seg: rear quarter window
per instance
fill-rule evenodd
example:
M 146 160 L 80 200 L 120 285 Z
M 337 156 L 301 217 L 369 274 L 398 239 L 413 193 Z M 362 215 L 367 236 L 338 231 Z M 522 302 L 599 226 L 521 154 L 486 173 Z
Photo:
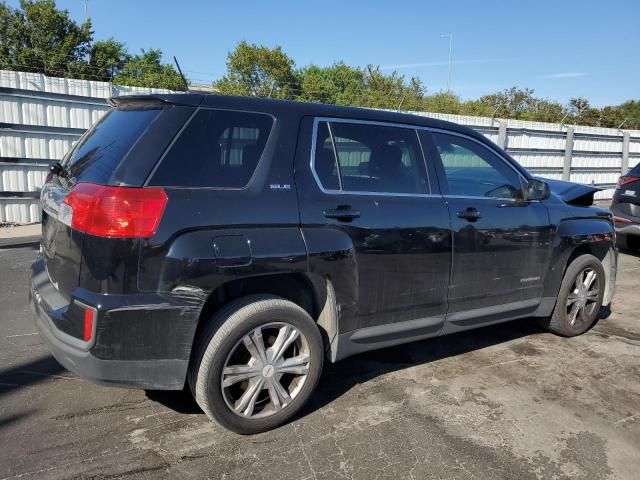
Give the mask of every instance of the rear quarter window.
M 192 118 L 161 161 L 149 182 L 150 185 L 176 187 L 242 188 L 246 186 L 253 175 L 264 149 L 273 124 L 273 118 L 267 115 L 256 113 L 207 109 L 201 109 Z

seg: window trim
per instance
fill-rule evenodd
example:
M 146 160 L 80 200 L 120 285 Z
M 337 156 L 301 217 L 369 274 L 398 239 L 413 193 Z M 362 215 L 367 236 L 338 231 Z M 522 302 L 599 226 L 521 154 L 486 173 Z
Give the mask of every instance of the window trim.
M 349 191 L 330 189 L 325 189 L 318 176 L 315 169 L 315 155 L 317 143 L 317 136 L 318 124 L 322 122 L 328 123 L 333 143 L 333 136 L 330 123 L 345 123 L 371 125 L 394 127 L 414 130 L 420 147 L 430 192 L 433 192 L 431 180 L 427 163 L 427 155 L 419 133 L 421 131 L 446 134 L 460 137 L 476 143 L 495 155 L 504 163 L 515 172 L 518 177 L 526 184 L 529 179 L 497 150 L 491 146 L 466 134 L 441 128 L 381 121 L 355 119 L 349 118 L 316 116 L 313 121 L 310 164 L 311 172 L 318 187 L 322 193 L 333 195 L 363 195 L 382 196 L 415 197 L 474 198 L 493 199 L 489 197 L 480 197 L 456 195 L 451 195 L 444 193 L 430 194 L 382 192 Z M 339 169 L 339 162 L 336 150 L 333 151 Z M 503 201 L 510 200 L 516 202 L 522 200 L 510 199 L 496 199 Z M 434 161 L 442 163 L 440 157 Z M 343 184 L 339 174 L 339 185 Z
M 442 195 L 430 193 L 423 194 L 417 193 L 383 192 L 357 191 L 348 191 L 342 189 L 342 181 L 341 174 L 338 175 L 339 180 L 340 190 L 330 189 L 325 189 L 317 174 L 315 167 L 315 158 L 317 142 L 318 123 L 327 122 L 328 127 L 331 138 L 336 164 L 339 172 L 340 168 L 339 159 L 333 137 L 333 131 L 331 127 L 331 123 L 340 123 L 364 125 L 371 125 L 409 129 L 415 132 L 417 142 L 425 171 L 429 192 L 432 192 L 431 183 L 423 147 L 416 126 L 386 122 L 362 120 L 346 118 L 320 117 L 314 117 L 312 132 L 311 152 L 310 165 L 311 172 L 318 187 L 322 193 L 333 195 L 359 195 L 424 198 L 435 197 L 439 197 Z

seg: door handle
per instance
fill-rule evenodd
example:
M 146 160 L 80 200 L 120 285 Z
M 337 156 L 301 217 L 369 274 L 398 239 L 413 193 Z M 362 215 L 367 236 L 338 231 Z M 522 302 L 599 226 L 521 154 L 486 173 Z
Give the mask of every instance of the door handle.
M 465 219 L 471 222 L 473 222 L 481 218 L 481 214 L 480 213 L 476 208 L 472 207 L 468 207 L 467 209 L 457 212 L 457 217 Z
M 353 210 L 350 206 L 346 205 L 339 205 L 336 209 L 332 209 L 324 210 L 323 213 L 324 217 L 334 219 L 341 221 L 350 221 L 359 217 L 360 217 L 360 212 L 356 210 Z

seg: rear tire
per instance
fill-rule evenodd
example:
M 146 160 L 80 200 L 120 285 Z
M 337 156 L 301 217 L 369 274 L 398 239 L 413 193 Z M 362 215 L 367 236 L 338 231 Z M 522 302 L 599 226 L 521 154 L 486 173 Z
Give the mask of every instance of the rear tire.
M 629 251 L 630 249 L 630 244 L 629 240 L 628 235 L 622 234 L 616 234 L 616 245 L 619 250 L 625 251 Z
M 541 320 L 541 325 L 557 335 L 571 337 L 579 335 L 590 329 L 597 320 L 603 300 L 605 285 L 605 273 L 600 261 L 592 255 L 584 254 L 574 259 L 567 268 L 559 291 L 555 307 L 551 317 Z
M 209 417 L 224 427 L 239 434 L 254 434 L 278 427 L 293 417 L 312 395 L 320 378 L 324 356 L 323 341 L 317 325 L 307 312 L 292 302 L 271 295 L 251 295 L 237 300 L 224 307 L 211 318 L 200 336 L 189 372 L 188 379 L 191 390 L 198 404 Z

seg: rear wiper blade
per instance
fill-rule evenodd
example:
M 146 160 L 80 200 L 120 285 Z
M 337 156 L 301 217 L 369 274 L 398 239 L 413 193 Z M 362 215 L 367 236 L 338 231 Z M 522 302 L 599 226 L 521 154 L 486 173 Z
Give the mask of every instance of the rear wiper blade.
M 62 165 L 59 161 L 54 161 L 56 162 L 51 163 L 49 167 L 49 170 L 52 174 L 57 175 L 62 171 L 64 167 Z
M 56 162 L 51 163 L 49 167 L 49 170 L 52 174 L 60 177 L 63 178 L 67 177 L 68 171 L 66 167 L 59 161 L 54 161 Z

